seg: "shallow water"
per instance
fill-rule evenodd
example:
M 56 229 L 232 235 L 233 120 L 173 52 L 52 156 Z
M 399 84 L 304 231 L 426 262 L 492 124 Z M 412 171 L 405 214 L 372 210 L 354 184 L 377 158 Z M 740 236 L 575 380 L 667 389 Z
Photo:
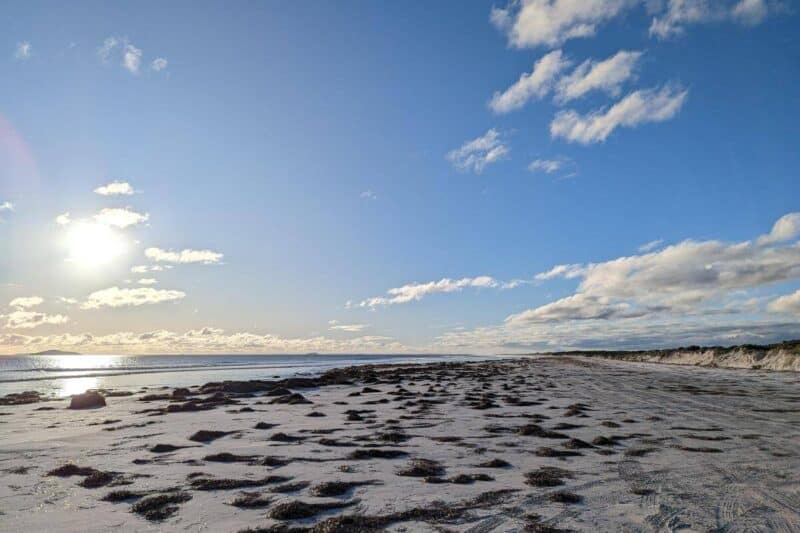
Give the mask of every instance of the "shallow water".
M 291 355 L 173 355 L 135 356 L 110 354 L 98 355 L 22 356 L 0 357 L 0 395 L 31 390 L 62 397 L 81 392 L 91 388 L 126 389 L 137 389 L 141 387 L 182 386 L 202 384 L 210 381 L 279 378 L 303 374 L 314 374 L 338 367 L 382 363 L 421 363 L 439 361 L 483 360 L 487 358 L 467 355 Z

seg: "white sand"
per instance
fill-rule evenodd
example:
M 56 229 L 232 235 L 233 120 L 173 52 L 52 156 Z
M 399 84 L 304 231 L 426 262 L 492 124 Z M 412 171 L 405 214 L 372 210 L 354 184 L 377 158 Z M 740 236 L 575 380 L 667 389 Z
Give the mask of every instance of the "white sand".
M 453 523 L 393 523 L 391 531 L 526 531 L 526 514 L 538 513 L 545 524 L 582 531 L 800 531 L 800 375 L 734 371 L 581 359 L 541 359 L 511 364 L 496 376 L 486 372 L 487 390 L 497 393 L 497 409 L 477 410 L 463 405 L 463 395 L 484 385 L 472 379 L 444 380 L 443 389 L 454 396 L 431 396 L 448 402 L 400 421 L 399 427 L 413 438 L 399 446 L 381 445 L 381 449 L 402 449 L 412 456 L 442 461 L 448 477 L 463 473 L 487 473 L 496 479 L 467 485 L 426 483 L 423 479 L 395 475 L 408 459 L 346 460 L 353 448 L 323 446 L 315 442 L 324 437 L 346 441 L 392 428 L 344 420 L 347 409 L 375 409 L 377 424 L 413 411 L 396 407 L 404 402 L 361 406 L 365 401 L 383 398 L 384 394 L 347 395 L 363 386 L 334 386 L 301 391 L 314 405 L 258 405 L 259 398 L 241 400 L 242 404 L 208 411 L 149 416 L 132 411 L 167 405 L 163 402 L 144 403 L 135 397 L 108 399 L 109 407 L 84 411 L 67 411 L 65 401 L 0 408 L 0 449 L 0 531 L 232 531 L 280 523 L 267 517 L 271 509 L 239 509 L 228 504 L 240 490 L 191 491 L 186 475 L 200 471 L 219 478 L 258 478 L 274 473 L 315 484 L 324 480 L 379 480 L 382 484 L 356 488 L 343 498 L 312 498 L 306 489 L 294 494 L 269 494 L 270 486 L 244 490 L 261 492 L 278 502 L 300 499 L 308 502 L 359 499 L 358 506 L 287 523 L 307 526 L 338 513 L 384 514 L 437 501 L 458 502 L 490 490 L 519 489 L 493 508 L 475 510 Z M 536 421 L 520 416 L 537 414 L 549 417 L 540 424 L 548 430 L 560 422 L 586 426 L 562 432 L 588 442 L 600 435 L 650 434 L 618 442 L 613 455 L 600 455 L 596 449 L 582 450 L 583 456 L 558 459 L 533 454 L 542 445 L 564 450 L 563 440 L 484 431 L 491 424 L 514 427 Z M 107 503 L 99 499 L 113 489 L 148 490 L 177 486 L 189 490 L 193 499 L 180 505 L 176 514 L 162 522 L 150 522 L 131 512 L 131 502 Z M 68 462 L 126 474 L 132 485 L 91 489 L 80 488 L 81 477 L 49 477 L 44 473 Z M 204 462 L 203 456 L 220 452 L 275 456 L 337 459 L 329 462 L 296 462 L 280 467 Z M 543 466 L 558 466 L 574 473 L 563 487 L 542 488 L 526 485 L 524 474 Z M 186 438 L 199 429 L 242 431 L 205 444 L 193 443 Z M 583 503 L 569 505 L 548 502 L 547 494 L 565 489 L 583 496 Z M 303 443 L 273 443 L 267 438 L 277 432 L 310 437 Z M 197 446 L 166 454 L 153 454 L 147 449 L 157 443 Z M 507 393 L 525 400 L 544 399 L 541 405 L 516 407 L 501 400 Z M 475 464 L 499 457 L 513 465 L 505 469 L 478 469 Z M 584 416 L 565 417 L 565 407 L 580 401 L 590 406 Z M 501 388 L 519 375 L 527 377 L 527 384 L 510 393 Z M 458 436 L 473 448 L 429 439 L 438 436 Z M 401 384 L 410 391 L 427 391 L 431 381 L 412 378 L 417 385 Z M 721 454 L 680 450 L 677 446 L 719 448 Z M 651 453 L 638 457 L 624 454 L 627 449 L 654 448 Z M 272 430 L 252 429 L 260 421 L 280 424 Z M 312 435 L 303 431 L 342 428 L 330 435 Z M 104 428 L 149 422 L 154 424 L 111 431 Z M 22 465 L 32 468 L 24 475 L 7 472 Z M 686 435 L 721 437 L 727 440 L 697 440 Z M 110 418 L 123 420 L 112 425 L 90 425 Z M 373 387 L 391 392 L 396 385 L 378 384 Z M 155 460 L 147 465 L 132 464 L 135 458 Z M 619 428 L 601 426 L 603 420 L 617 421 Z M 247 405 L 256 412 L 228 413 Z M 327 417 L 305 417 L 311 411 L 325 412 Z M 353 465 L 355 472 L 339 472 L 341 465 Z M 42 406 L 58 408 L 51 411 L 35 411 Z

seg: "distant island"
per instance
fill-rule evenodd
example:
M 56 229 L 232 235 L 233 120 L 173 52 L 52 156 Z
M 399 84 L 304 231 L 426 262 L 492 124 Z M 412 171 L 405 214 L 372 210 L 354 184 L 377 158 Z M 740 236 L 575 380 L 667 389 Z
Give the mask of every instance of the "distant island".
M 54 349 L 50 350 L 46 350 L 38 352 L 26 354 L 27 355 L 35 355 L 33 356 L 40 355 L 82 355 L 77 352 L 65 351 Z

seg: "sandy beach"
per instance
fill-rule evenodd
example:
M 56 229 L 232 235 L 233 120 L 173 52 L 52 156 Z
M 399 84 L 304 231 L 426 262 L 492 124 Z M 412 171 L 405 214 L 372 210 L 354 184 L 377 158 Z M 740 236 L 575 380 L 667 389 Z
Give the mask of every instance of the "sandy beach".
M 314 531 L 318 532 L 411 531 L 507 532 L 521 531 L 800 531 L 800 378 L 799 374 L 701 368 L 564 357 L 414 365 L 363 366 L 331 371 L 318 378 L 200 384 L 192 388 L 140 390 L 134 393 L 104 391 L 106 407 L 72 411 L 68 399 L 46 401 L 17 396 L 20 406 L 7 397 L 0 409 L 0 531 Z

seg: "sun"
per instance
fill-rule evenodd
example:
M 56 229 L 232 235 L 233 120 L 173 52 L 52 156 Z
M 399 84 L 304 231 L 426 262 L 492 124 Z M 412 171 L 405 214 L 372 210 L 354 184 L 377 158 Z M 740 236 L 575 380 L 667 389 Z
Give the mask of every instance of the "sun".
M 71 227 L 67 235 L 66 243 L 69 254 L 68 260 L 84 267 L 97 267 L 105 265 L 111 262 L 126 251 L 126 244 L 124 239 L 121 235 L 105 225 L 93 222 L 78 222 Z

